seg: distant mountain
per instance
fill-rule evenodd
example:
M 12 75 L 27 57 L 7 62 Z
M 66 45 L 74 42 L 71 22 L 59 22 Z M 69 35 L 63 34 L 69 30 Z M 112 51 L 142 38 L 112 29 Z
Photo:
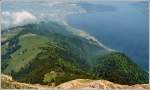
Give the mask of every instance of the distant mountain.
M 68 81 L 80 78 L 85 79 L 103 79 L 122 84 L 127 84 L 148 83 L 148 73 L 143 70 L 139 67 L 129 58 L 125 55 L 121 53 L 109 50 L 104 46 L 98 42 L 94 38 L 90 38 L 89 36 L 82 33 L 76 33 L 70 27 L 59 24 L 55 22 L 50 21 L 44 22 L 25 25 L 12 28 L 7 30 L 3 30 L 2 35 L 2 73 L 10 75 L 16 80 L 20 82 L 45 84 L 54 83 L 57 85 Z

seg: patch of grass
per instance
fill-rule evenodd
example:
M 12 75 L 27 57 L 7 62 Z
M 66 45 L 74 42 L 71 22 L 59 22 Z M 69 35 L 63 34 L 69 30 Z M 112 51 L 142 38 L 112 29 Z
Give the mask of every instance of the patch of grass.
M 41 50 L 40 51 L 39 47 L 42 46 L 47 42 L 48 42 L 48 39 L 42 36 L 31 35 L 28 35 L 24 36 L 20 36 L 19 39 L 19 45 L 21 45 L 21 48 L 16 51 L 16 52 L 11 55 L 11 59 L 8 66 L 5 71 L 6 72 L 11 72 L 11 70 L 15 70 L 13 71 L 17 72 L 32 60 Z

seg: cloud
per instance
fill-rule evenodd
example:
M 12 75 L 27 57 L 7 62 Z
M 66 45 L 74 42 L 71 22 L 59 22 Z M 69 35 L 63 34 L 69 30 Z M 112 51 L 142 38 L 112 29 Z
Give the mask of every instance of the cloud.
M 98 45 L 101 47 L 103 47 L 105 49 L 109 51 L 117 51 L 106 46 L 100 42 L 93 36 L 86 32 L 79 29 L 75 29 L 77 30 L 72 30 L 72 32 L 76 35 L 80 36 L 88 40 L 89 40 L 90 43 Z
M 31 22 L 37 20 L 37 18 L 33 15 L 30 13 L 26 11 L 20 11 L 22 12 L 18 12 L 12 13 L 13 23 L 15 24 L 26 23 Z
M 15 12 L 10 12 L 6 11 L 2 12 L 2 23 L 6 29 L 6 27 L 9 27 L 21 25 L 28 24 L 26 23 L 31 23 L 37 21 L 36 15 L 35 17 L 32 13 L 31 13 L 27 11 L 23 11 L 25 10 L 21 11 Z

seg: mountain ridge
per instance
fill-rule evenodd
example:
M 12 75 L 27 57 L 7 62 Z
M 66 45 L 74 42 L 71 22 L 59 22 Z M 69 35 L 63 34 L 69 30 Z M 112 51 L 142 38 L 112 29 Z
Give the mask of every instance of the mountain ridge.
M 26 83 L 30 83 L 34 84 L 35 83 L 44 84 L 53 83 L 53 82 L 57 85 L 68 81 L 73 80 L 80 78 L 85 79 L 92 79 L 96 80 L 103 79 L 117 83 L 124 84 L 139 84 L 148 83 L 148 73 L 143 70 L 138 66 L 129 58 L 124 54 L 120 53 L 122 52 L 111 51 L 102 46 L 95 41 L 89 37 L 85 35 L 87 38 L 77 35 L 72 32 L 69 32 L 70 28 L 59 24 L 55 22 L 50 21 L 48 22 L 43 22 L 39 23 L 31 24 L 14 28 L 9 31 L 13 32 L 3 32 L 2 38 L 7 38 L 3 41 L 2 48 L 2 73 L 13 76 L 12 77 L 16 80 L 20 82 Z

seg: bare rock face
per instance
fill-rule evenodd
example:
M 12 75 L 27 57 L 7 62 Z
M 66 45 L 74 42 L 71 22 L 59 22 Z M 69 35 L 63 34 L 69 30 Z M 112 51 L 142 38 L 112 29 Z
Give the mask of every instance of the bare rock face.
M 48 85 L 32 84 L 21 83 L 14 80 L 13 80 L 11 76 L 5 75 L 2 74 L 1 77 L 1 87 L 4 89 L 55 89 L 53 88 L 58 89 L 85 89 L 83 90 L 92 89 L 128 89 L 126 90 L 132 89 L 139 90 L 143 90 L 147 89 L 148 90 L 149 86 L 148 84 L 138 84 L 130 86 L 128 85 L 122 85 L 114 83 L 109 81 L 103 80 L 98 80 L 82 79 L 78 79 L 67 82 L 59 85 L 55 87 L 48 86 Z
M 144 89 L 148 89 L 148 84 L 138 84 L 130 86 L 128 85 L 122 85 L 110 82 L 111 81 L 101 80 L 96 80 L 82 79 L 78 79 L 76 80 L 70 81 L 62 84 L 56 87 L 58 88 L 67 89 L 71 89 L 84 88 L 82 89 L 86 88 L 89 89 L 87 88 L 92 89 L 92 88 L 95 89 L 136 89 L 140 90 Z
M 20 83 L 13 80 L 12 77 L 5 75 L 1 75 L 1 87 L 4 89 L 21 89 L 19 88 L 26 89 L 36 89 L 36 87 L 32 85 L 24 83 Z
M 33 84 L 21 83 L 14 80 L 13 80 L 11 76 L 5 75 L 2 74 L 1 77 L 1 88 L 4 89 L 38 89 L 47 88 L 48 86 L 41 85 L 37 84 Z M 49 87 L 50 89 L 50 86 Z

